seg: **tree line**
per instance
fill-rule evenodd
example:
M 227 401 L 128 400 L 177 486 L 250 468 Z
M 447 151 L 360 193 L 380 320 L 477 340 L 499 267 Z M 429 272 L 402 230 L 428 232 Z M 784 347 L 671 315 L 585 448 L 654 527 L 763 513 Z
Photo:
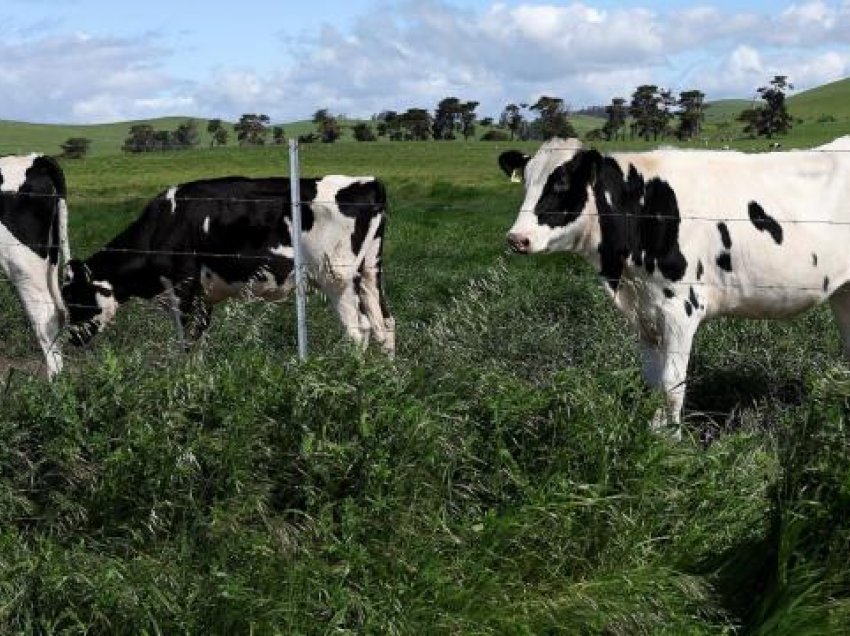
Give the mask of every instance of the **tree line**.
M 561 97 L 542 96 L 534 104 L 512 103 L 505 106 L 497 121 L 491 117 L 479 118 L 476 112 L 478 101 L 465 101 L 453 96 L 441 99 L 433 112 L 423 108 L 410 108 L 403 112 L 387 110 L 374 115 L 369 122 L 361 121 L 350 126 L 353 138 L 360 142 L 373 142 L 383 137 L 391 141 L 444 141 L 475 138 L 479 126 L 487 129 L 480 139 L 489 141 L 530 140 L 546 140 L 555 137 L 576 137 L 577 133 L 570 121 L 571 109 Z M 702 135 L 706 109 L 705 94 L 698 90 L 684 90 L 676 96 L 672 91 L 648 84 L 636 87 L 629 101 L 622 97 L 614 97 L 608 106 L 592 106 L 577 112 L 600 118 L 605 123 L 586 134 L 587 141 L 600 140 L 612 141 L 630 139 L 656 140 L 672 137 L 688 141 Z M 771 137 L 788 133 L 793 124 L 785 104 L 786 91 L 793 88 L 786 76 L 776 75 L 768 84 L 757 89 L 761 103 L 744 110 L 737 118 L 747 135 Z M 267 143 L 282 144 L 287 138 L 283 126 L 272 126 L 266 114 L 245 113 L 231 129 L 220 119 L 209 119 L 206 126 L 210 147 L 227 146 L 232 132 L 240 146 L 259 146 Z M 157 130 L 150 124 L 133 124 L 121 150 L 130 153 L 189 149 L 200 145 L 200 130 L 197 120 L 187 119 L 172 130 Z M 313 131 L 297 136 L 300 143 L 333 143 L 343 135 L 343 116 L 332 114 L 329 109 L 319 109 L 312 116 Z M 73 158 L 84 156 L 88 151 L 91 141 L 85 138 L 74 137 L 62 144 L 63 156 Z M 731 123 L 725 122 L 718 125 L 720 135 L 731 138 Z

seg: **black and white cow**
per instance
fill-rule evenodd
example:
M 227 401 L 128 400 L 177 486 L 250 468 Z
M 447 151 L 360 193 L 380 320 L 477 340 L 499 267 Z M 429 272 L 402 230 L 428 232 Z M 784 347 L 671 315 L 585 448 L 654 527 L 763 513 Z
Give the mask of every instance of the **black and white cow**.
M 146 298 L 165 297 L 175 317 L 181 341 L 184 328 L 189 339 L 197 338 L 208 325 L 213 303 L 244 294 L 270 300 L 281 300 L 294 289 L 294 256 L 291 229 L 290 179 L 230 177 L 190 182 L 169 188 L 152 199 L 141 216 L 99 251 L 84 261 L 71 261 L 69 280 L 62 290 L 71 315 L 72 341 L 81 345 L 111 322 L 119 305 L 132 297 Z M 330 176 L 299 180 L 302 205 L 302 243 L 309 276 L 332 302 L 348 336 L 365 347 L 370 337 L 392 354 L 395 345 L 394 324 L 384 298 L 382 280 L 382 254 L 386 215 L 386 193 L 383 184 L 373 177 Z
M 53 158 L 39 154 L 0 157 L 0 269 L 15 288 L 44 355 L 48 374 L 52 377 L 61 370 L 62 360 L 58 337 L 65 318 L 65 310 L 60 292 L 59 271 L 60 253 L 66 264 L 70 257 L 67 236 L 67 218 L 66 189 L 63 171 Z
M 569 250 L 580 254 L 596 268 L 609 295 L 639 333 L 645 379 L 666 394 L 669 418 L 678 426 L 683 402 L 687 367 L 694 335 L 702 320 L 723 316 L 762 318 L 787 318 L 829 299 L 849 356 L 850 346 L 850 153 L 820 151 L 760 154 L 666 149 L 643 153 L 601 154 L 573 140 L 554 140 L 543 145 L 531 159 L 516 153 L 506 171 L 524 170 L 525 199 L 507 239 L 512 250 L 522 254 Z

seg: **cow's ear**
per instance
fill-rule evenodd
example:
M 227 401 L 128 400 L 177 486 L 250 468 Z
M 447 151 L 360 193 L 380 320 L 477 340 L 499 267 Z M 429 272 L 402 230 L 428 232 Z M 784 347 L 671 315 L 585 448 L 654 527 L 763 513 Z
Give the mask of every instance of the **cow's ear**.
M 500 168 L 510 177 L 512 182 L 521 182 L 523 177 L 524 169 L 526 165 L 531 158 L 529 155 L 516 150 L 510 150 L 504 152 L 499 156 L 498 161 Z

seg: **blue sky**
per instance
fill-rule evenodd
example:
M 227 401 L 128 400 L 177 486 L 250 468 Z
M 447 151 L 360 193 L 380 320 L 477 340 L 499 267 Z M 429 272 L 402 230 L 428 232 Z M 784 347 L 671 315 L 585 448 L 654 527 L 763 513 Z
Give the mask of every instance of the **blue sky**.
M 384 109 L 431 108 L 445 95 L 480 101 L 479 113 L 497 115 L 505 103 L 534 101 L 540 94 L 558 95 L 574 106 L 608 103 L 615 96 L 628 97 L 640 83 L 653 83 L 676 91 L 699 88 L 711 98 L 750 96 L 776 73 L 787 74 L 799 89 L 850 76 L 850 0 L 788 0 L 737 2 L 730 0 L 547 1 L 543 0 L 246 0 L 236 3 L 213 0 L 151 0 L 129 3 L 101 0 L 0 0 L 0 118 L 39 122 L 90 123 L 177 114 L 234 119 L 244 112 L 264 112 L 277 121 L 307 118 L 320 107 L 352 116 L 366 116 Z

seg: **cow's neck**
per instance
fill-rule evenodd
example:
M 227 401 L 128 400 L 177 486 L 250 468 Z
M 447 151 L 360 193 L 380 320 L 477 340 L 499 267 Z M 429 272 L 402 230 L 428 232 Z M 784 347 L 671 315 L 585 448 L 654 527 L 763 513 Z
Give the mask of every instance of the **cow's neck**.
M 102 249 L 86 260 L 93 281 L 102 281 L 110 284 L 118 302 L 122 303 L 132 297 L 149 299 L 164 291 L 159 277 L 151 263 L 150 241 L 146 239 L 146 230 L 140 219 L 129 226 Z

